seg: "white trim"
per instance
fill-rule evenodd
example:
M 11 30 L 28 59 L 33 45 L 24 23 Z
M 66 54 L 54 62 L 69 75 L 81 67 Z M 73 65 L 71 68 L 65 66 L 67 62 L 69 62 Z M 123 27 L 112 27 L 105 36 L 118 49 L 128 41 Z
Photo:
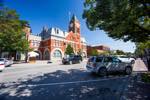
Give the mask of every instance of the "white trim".
M 61 53 L 63 58 L 64 56 L 64 52 L 59 48 L 54 48 L 51 52 L 51 58 L 54 58 L 53 55 L 55 51 L 55 50 L 59 50 Z
M 65 38 L 58 37 L 56 36 L 51 36 L 51 39 L 62 41 L 66 40 L 65 39 Z

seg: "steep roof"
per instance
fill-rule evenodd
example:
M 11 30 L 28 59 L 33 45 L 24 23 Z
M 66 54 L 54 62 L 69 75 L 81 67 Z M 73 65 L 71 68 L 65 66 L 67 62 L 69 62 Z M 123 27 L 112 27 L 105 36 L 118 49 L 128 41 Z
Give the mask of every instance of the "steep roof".
M 75 15 L 73 13 L 72 19 L 71 17 L 71 22 L 74 21 L 79 21 Z

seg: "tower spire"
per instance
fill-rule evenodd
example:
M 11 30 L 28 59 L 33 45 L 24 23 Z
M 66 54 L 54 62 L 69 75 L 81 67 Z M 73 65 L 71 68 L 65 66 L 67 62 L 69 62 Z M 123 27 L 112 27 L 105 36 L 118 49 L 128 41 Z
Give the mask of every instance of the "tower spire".
M 80 33 L 80 23 L 75 15 L 74 13 L 70 21 L 69 26 L 69 32 L 72 31 L 74 33 Z

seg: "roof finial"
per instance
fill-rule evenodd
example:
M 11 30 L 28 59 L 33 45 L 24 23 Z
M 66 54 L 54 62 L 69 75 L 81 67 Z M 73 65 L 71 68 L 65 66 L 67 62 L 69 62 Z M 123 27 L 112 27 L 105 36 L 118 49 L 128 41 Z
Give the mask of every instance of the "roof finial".
M 71 20 L 74 21 L 78 21 L 77 17 L 76 17 L 74 13 Z

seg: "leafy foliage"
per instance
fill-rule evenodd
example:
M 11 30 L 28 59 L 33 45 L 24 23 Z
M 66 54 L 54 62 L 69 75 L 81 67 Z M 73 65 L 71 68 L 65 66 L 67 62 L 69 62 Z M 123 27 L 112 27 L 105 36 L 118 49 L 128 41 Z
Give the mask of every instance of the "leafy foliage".
M 116 53 L 114 54 L 119 55 L 125 55 L 125 52 L 121 50 L 116 50 Z
M 85 5 L 85 9 L 83 14 L 83 18 L 86 19 L 86 23 L 89 29 L 93 30 L 98 29 L 103 30 L 107 33 L 109 37 L 111 37 L 116 40 L 121 39 L 125 41 L 140 42 L 144 42 L 148 40 L 150 40 L 150 4 L 149 0 L 85 0 L 84 7 Z
M 29 44 L 25 36 L 26 36 L 24 32 L 23 33 L 23 29 L 25 25 L 26 24 L 28 23 L 25 21 L 23 21 L 19 19 L 19 15 L 17 14 L 15 10 L 13 10 L 6 8 L 2 6 L 1 5 L 0 14 L 0 52 L 5 51 L 12 52 L 19 51 L 23 52 L 29 49 Z
M 93 56 L 97 56 L 98 55 L 98 51 L 96 49 L 92 49 L 91 54 L 89 55 Z
M 65 54 L 69 55 L 74 54 L 73 48 L 72 48 L 70 44 L 68 44 L 66 49 Z
M 142 81 L 146 83 L 150 83 L 150 73 L 143 73 L 141 76 Z
M 140 43 L 136 43 L 136 47 L 135 54 L 138 56 L 143 56 L 144 54 L 145 49 L 150 48 L 150 41 L 146 41 L 148 42 Z

